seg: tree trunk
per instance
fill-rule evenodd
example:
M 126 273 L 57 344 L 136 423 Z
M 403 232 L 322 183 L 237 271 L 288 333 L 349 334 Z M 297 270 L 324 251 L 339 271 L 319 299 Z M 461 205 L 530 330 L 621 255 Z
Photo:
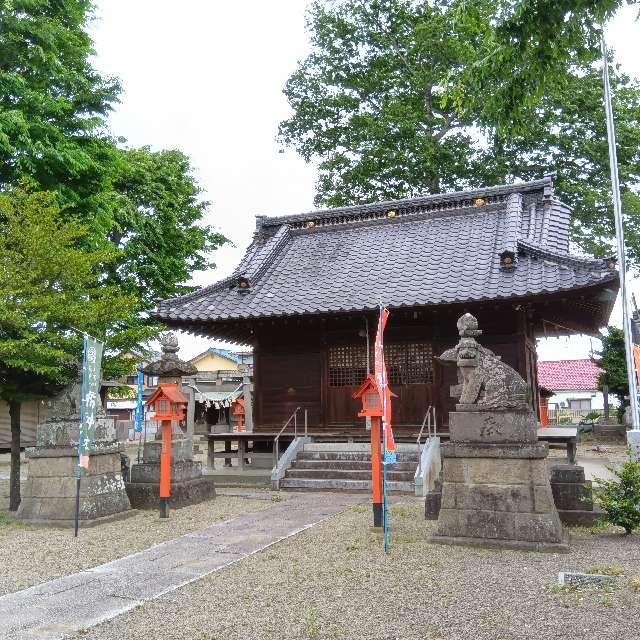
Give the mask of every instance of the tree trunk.
M 17 511 L 21 501 L 20 484 L 20 453 L 21 403 L 16 401 L 9 402 L 9 408 L 11 428 L 11 458 L 10 481 L 10 500 L 9 511 Z

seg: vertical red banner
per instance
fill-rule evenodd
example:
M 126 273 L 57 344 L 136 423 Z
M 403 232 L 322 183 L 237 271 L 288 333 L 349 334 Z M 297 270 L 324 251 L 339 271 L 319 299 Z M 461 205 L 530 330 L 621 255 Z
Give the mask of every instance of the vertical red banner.
M 391 416 L 391 393 L 388 383 L 386 367 L 384 359 L 384 330 L 386 326 L 389 314 L 389 311 L 381 305 L 380 308 L 379 320 L 375 343 L 374 360 L 374 369 L 375 377 L 381 392 L 381 398 L 383 411 L 382 420 L 385 462 L 395 462 L 395 443 L 392 429 Z

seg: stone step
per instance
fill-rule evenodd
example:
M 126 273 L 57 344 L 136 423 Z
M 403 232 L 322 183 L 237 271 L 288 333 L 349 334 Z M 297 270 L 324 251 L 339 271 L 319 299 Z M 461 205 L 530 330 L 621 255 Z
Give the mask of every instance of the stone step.
M 362 470 L 362 471 L 355 470 L 335 469 L 301 469 L 293 468 L 286 471 L 286 478 L 334 479 L 337 480 L 370 480 L 371 476 L 371 471 Z M 414 471 L 391 471 L 386 474 L 389 481 L 413 482 L 414 476 Z
M 370 442 L 313 442 L 304 444 L 304 451 L 323 451 L 346 452 L 361 452 L 366 453 L 370 452 Z M 396 443 L 396 450 L 399 452 L 410 452 L 419 453 L 421 448 L 417 443 Z
M 371 484 L 370 480 L 348 480 L 326 479 L 294 478 L 284 478 L 281 482 L 281 488 L 314 491 L 335 491 L 358 492 L 371 492 Z M 388 483 L 388 490 L 391 492 L 414 493 L 414 482 L 400 482 L 394 481 Z
M 293 463 L 293 467 L 297 469 L 334 469 L 364 471 L 371 471 L 371 460 L 328 460 L 306 459 L 298 459 Z M 392 466 L 392 471 L 403 471 L 415 473 L 417 462 L 399 462 Z
M 370 453 L 358 452 L 308 451 L 303 449 L 297 456 L 297 460 L 326 460 L 364 462 L 371 461 Z M 413 463 L 417 465 L 421 455 L 417 452 L 398 452 L 397 457 L 398 463 Z

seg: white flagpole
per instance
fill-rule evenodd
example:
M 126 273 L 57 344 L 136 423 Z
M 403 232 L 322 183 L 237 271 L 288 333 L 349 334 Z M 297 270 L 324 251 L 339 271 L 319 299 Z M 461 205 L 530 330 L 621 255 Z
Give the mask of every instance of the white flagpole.
M 632 424 L 632 430 L 628 435 L 628 441 L 632 449 L 632 456 L 638 457 L 640 448 L 640 422 L 638 408 L 637 382 L 632 347 L 632 335 L 626 281 L 625 243 L 617 159 L 615 129 L 608 70 L 607 50 L 605 36 L 604 24 L 601 24 L 601 42 L 604 94 L 610 165 L 616 236 L 617 255 L 619 267 L 621 301 L 622 305 L 626 363 L 627 367 Z

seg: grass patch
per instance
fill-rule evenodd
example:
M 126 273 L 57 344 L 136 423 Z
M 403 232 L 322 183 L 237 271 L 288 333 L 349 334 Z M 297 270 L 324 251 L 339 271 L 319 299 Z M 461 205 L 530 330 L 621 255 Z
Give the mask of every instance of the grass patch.
M 600 600 L 601 607 L 602 606 L 608 608 L 613 608 L 614 606 L 613 602 L 606 596 L 603 596 Z
M 619 566 L 595 566 L 587 569 L 586 572 L 588 574 L 594 574 L 605 575 L 615 577 L 621 576 L 625 575 L 625 569 Z
M 355 513 L 364 513 L 368 512 L 371 508 L 369 504 L 358 504 L 351 507 L 351 511 Z
M 629 582 L 629 587 L 633 592 L 638 593 L 640 594 L 640 578 L 634 577 L 636 578 L 632 578 Z
M 390 537 L 390 543 L 403 544 L 417 544 L 420 540 L 418 536 L 410 533 L 398 532 L 391 536 Z
M 9 525 L 10 523 L 7 517 L 4 513 L 0 513 L 0 527 Z
M 315 605 L 310 605 L 307 609 L 305 617 L 305 630 L 308 640 L 317 640 L 319 637 L 319 622 L 318 618 L 317 609 Z
M 278 494 L 272 494 L 271 497 L 271 502 L 276 503 L 278 503 L 282 501 L 282 496 Z
M 389 511 L 391 516 L 398 516 L 404 518 L 414 517 L 414 509 L 413 509 L 407 505 L 396 505 L 391 507 Z
M 547 582 L 544 586 L 545 590 L 549 593 L 554 594 L 564 594 L 575 593 L 577 590 L 575 585 L 561 585 L 555 582 Z

